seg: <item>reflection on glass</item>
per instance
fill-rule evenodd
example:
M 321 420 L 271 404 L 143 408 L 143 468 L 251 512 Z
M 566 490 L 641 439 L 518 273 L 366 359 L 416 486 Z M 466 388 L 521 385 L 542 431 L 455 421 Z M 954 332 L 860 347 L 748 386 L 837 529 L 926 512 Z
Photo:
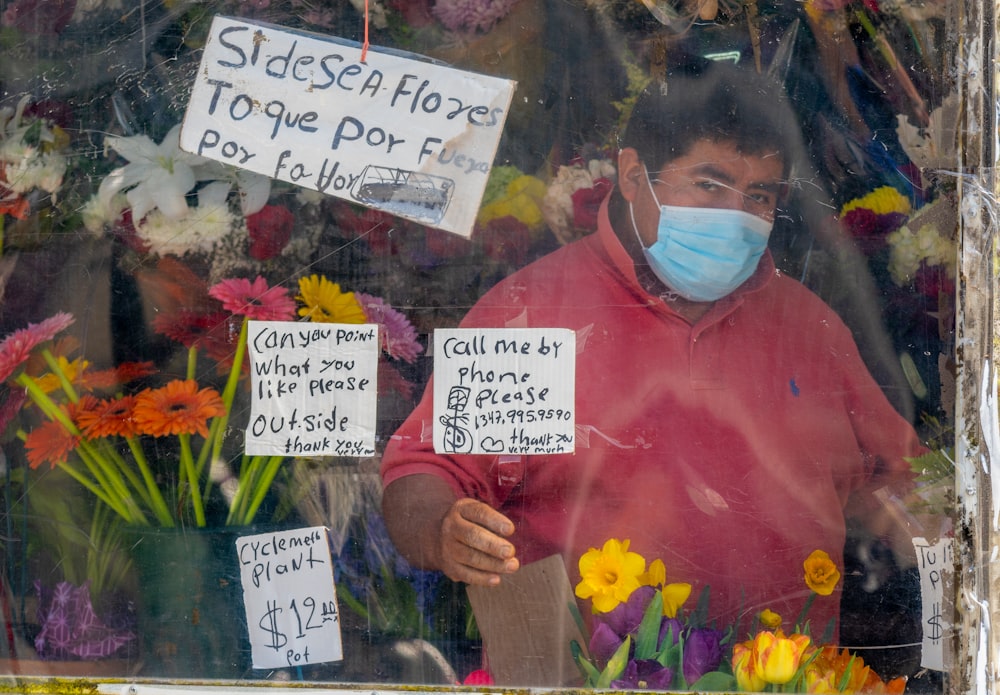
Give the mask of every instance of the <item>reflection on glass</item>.
M 4 468 L 4 672 L 132 677 L 452 684 L 549 685 L 803 691 L 858 689 L 941 692 L 952 656 L 949 553 L 953 440 L 956 192 L 953 179 L 933 172 L 951 167 L 957 106 L 949 71 L 955 26 L 943 3 L 820 2 L 451 0 L 343 2 L 26 2 L 4 3 L 0 23 L 0 371 Z M 459 191 L 407 162 L 369 169 L 347 201 L 182 151 L 177 138 L 211 21 L 220 14 L 416 53 L 473 72 L 517 80 L 498 151 L 488 178 L 471 239 L 433 228 L 437 214 Z M 248 643 L 263 631 L 279 644 L 278 623 L 246 626 L 234 536 L 327 526 L 344 660 L 317 664 L 292 651 L 286 668 L 254 669 Z M 319 363 L 275 362 L 263 381 L 247 350 L 247 321 L 378 324 L 376 455 L 335 447 L 356 379 L 344 359 L 311 400 L 281 454 L 246 456 L 243 446 L 254 398 L 278 399 L 318 378 Z M 442 368 L 433 332 L 455 327 L 574 330 L 572 454 L 511 450 L 546 442 L 545 403 L 515 402 L 519 384 L 464 382 L 451 403 L 434 403 L 431 373 Z M 453 452 L 481 450 L 482 432 L 506 431 L 495 455 L 434 452 L 433 423 L 462 412 L 451 433 Z M 423 224 L 392 215 L 417 205 Z M 289 428 L 291 411 L 262 425 Z M 413 194 L 399 197 L 401 171 Z M 325 435 L 304 445 L 306 427 Z

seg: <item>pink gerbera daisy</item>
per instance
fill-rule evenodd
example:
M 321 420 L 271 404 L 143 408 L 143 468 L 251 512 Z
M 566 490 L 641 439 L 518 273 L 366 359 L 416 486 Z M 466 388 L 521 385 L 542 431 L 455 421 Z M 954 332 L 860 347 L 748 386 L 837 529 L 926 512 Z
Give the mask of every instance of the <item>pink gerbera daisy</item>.
M 0 343 L 0 381 L 5 381 L 13 374 L 15 370 L 29 358 L 33 349 L 41 343 L 50 340 L 61 331 L 73 323 L 74 319 L 69 313 L 61 312 L 39 323 L 32 324 L 11 334 Z
M 369 323 L 378 323 L 382 328 L 380 334 L 385 352 L 394 359 L 401 359 L 409 363 L 413 363 L 424 347 L 417 341 L 417 332 L 405 315 L 388 305 L 381 298 L 355 291 L 355 297 L 361 306 Z
M 266 280 L 259 275 L 254 281 L 243 278 L 226 279 L 209 288 L 209 295 L 223 303 L 223 307 L 234 314 L 245 316 L 251 319 L 269 321 L 284 321 L 293 319 L 296 307 L 294 300 L 289 295 L 287 289 L 280 287 L 269 287 Z

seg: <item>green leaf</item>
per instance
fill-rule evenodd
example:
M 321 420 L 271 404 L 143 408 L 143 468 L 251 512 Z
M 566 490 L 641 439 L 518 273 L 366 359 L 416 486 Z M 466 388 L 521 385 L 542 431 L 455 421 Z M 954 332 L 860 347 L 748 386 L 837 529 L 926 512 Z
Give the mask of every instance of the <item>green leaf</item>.
M 656 591 L 652 600 L 645 611 L 637 633 L 636 649 L 635 658 L 640 659 L 655 659 L 658 649 L 658 641 L 659 633 L 662 622 L 663 599 L 661 591 Z
M 595 687 L 599 689 L 605 689 L 609 688 L 612 681 L 618 679 L 623 674 L 629 660 L 631 645 L 631 635 L 626 637 L 622 644 L 611 658 L 603 672 L 600 674 Z
M 706 585 L 701 592 L 695 609 L 686 622 L 689 626 L 696 627 L 706 627 L 707 617 L 709 613 L 710 593 L 710 585 Z
M 735 692 L 737 689 L 736 679 L 733 675 L 719 671 L 714 671 L 705 674 L 691 685 L 691 689 L 695 691 L 724 692 Z
M 601 675 L 597 669 L 583 654 L 583 650 L 580 644 L 575 640 L 571 640 L 570 647 L 571 653 L 581 672 L 585 680 L 584 686 L 588 687 L 595 687 Z

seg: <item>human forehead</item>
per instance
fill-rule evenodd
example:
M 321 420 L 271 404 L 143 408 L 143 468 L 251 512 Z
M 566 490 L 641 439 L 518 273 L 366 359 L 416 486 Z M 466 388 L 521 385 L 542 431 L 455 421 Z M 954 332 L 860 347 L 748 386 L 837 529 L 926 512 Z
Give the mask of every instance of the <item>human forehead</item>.
M 681 155 L 660 164 L 651 174 L 660 175 L 673 173 L 681 175 L 719 177 L 728 179 L 732 182 L 759 183 L 763 184 L 778 183 L 784 178 L 784 157 L 777 151 L 767 151 L 748 153 L 742 152 L 735 142 L 706 140 L 698 140 Z

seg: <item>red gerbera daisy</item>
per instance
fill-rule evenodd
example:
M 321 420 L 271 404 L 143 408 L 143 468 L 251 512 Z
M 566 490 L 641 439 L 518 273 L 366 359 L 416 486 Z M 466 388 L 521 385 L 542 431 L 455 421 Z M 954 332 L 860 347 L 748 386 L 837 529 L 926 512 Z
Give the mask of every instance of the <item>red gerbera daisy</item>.
M 126 362 L 115 368 L 95 371 L 85 371 L 80 381 L 81 386 L 89 390 L 107 391 L 140 378 L 153 374 L 157 371 L 152 362 Z
M 256 320 L 275 321 L 287 321 L 294 317 L 296 306 L 287 289 L 280 287 L 269 287 L 266 280 L 261 275 L 252 281 L 244 278 L 226 279 L 209 288 L 209 295 L 223 303 L 223 307 L 229 312 Z
M 61 312 L 37 324 L 29 324 L 26 328 L 20 329 L 11 334 L 0 343 L 0 381 L 6 381 L 20 365 L 26 361 L 35 347 L 39 344 L 52 338 L 75 321 L 69 313 Z
M 84 437 L 89 440 L 109 436 L 133 437 L 137 434 L 132 414 L 135 403 L 135 396 L 127 395 L 120 398 L 105 399 L 101 400 L 93 399 L 93 403 L 88 407 L 80 411 L 76 421 Z
M 70 454 L 79 444 L 79 437 L 70 433 L 59 421 L 46 421 L 28 434 L 25 440 L 26 455 L 32 469 L 36 469 L 46 462 L 53 468 L 58 464 L 66 462 Z
M 133 411 L 134 423 L 138 432 L 158 437 L 179 434 L 197 434 L 208 437 L 207 419 L 225 414 L 225 407 L 219 394 L 215 389 L 207 388 L 199 390 L 197 382 L 193 380 L 175 380 L 158 389 L 147 389 L 137 394 Z

